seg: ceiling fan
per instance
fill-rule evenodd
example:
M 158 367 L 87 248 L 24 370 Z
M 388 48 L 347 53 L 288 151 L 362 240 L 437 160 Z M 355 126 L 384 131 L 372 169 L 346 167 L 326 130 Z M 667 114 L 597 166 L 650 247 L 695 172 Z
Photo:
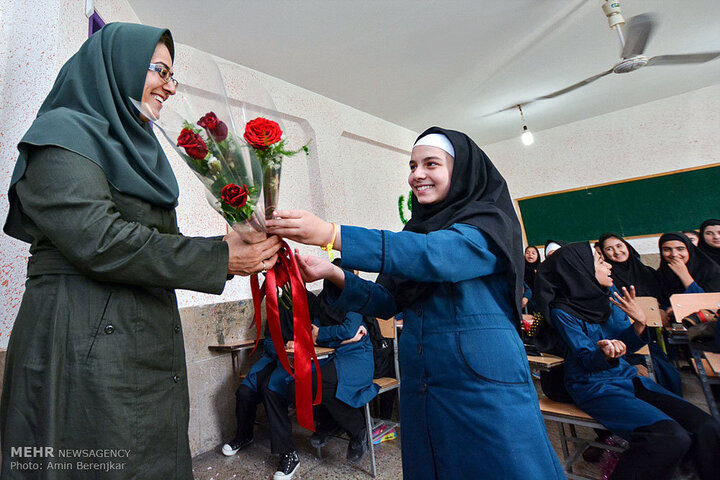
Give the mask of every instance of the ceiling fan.
M 624 74 L 648 66 L 690 64 L 707 62 L 720 56 L 720 51 L 687 54 L 669 55 L 660 55 L 649 58 L 643 54 L 644 50 L 656 24 L 654 15 L 647 13 L 638 15 L 630 18 L 625 27 L 625 34 L 621 26 L 625 24 L 619 2 L 612 0 L 604 0 L 602 8 L 608 20 L 610 28 L 616 30 L 621 44 L 621 60 L 609 69 L 562 89 L 503 109 L 492 113 L 491 115 L 516 108 L 520 105 L 524 106 L 539 100 L 551 99 L 572 91 L 589 84 L 611 73 Z

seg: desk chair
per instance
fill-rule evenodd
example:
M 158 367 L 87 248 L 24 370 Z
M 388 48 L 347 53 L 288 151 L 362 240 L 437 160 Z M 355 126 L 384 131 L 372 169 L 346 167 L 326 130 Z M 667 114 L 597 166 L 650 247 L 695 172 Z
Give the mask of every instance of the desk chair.
M 558 426 L 559 433 L 563 455 L 563 468 L 568 479 L 583 480 L 594 480 L 587 477 L 573 473 L 573 467 L 576 462 L 581 459 L 582 454 L 587 448 L 592 446 L 617 452 L 625 451 L 621 448 L 578 437 L 575 427 L 580 426 L 605 430 L 605 427 L 575 405 L 566 403 L 555 402 L 546 397 L 539 399 L 540 412 L 545 420 L 555 422 Z M 571 454 L 567 443 L 573 443 L 578 445 Z M 565 424 L 569 426 L 570 436 L 565 432 Z
M 705 397 L 713 417 L 720 418 L 720 411 L 711 390 L 710 384 L 720 384 L 720 376 L 716 376 L 720 371 L 714 371 L 713 365 L 720 369 L 717 356 L 703 351 L 696 348 L 685 338 L 688 345 L 694 366 L 698 374 Z M 715 310 L 720 308 L 720 292 L 712 292 L 714 293 L 675 294 L 670 297 L 671 304 L 676 322 L 681 323 L 682 319 L 689 315 L 702 309 L 708 309 Z

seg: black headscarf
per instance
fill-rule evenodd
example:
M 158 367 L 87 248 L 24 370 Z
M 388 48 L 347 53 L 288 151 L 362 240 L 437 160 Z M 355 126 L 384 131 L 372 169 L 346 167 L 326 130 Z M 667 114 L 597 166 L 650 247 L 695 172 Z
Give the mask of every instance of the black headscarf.
M 546 319 L 550 319 L 550 311 L 554 308 L 558 308 L 588 323 L 603 323 L 607 321 L 611 313 L 611 309 L 609 301 L 609 289 L 600 285 L 595 276 L 594 254 L 589 244 L 585 242 L 566 244 L 543 262 L 539 268 L 536 278 L 536 289 L 534 293 L 534 300 L 536 308 Z
M 708 219 L 701 224 L 700 229 L 698 248 L 704 253 L 718 265 L 720 265 L 720 248 L 713 247 L 705 242 L 704 235 L 706 227 L 720 225 L 720 220 L 716 219 Z
M 119 191 L 142 199 L 156 206 L 171 208 L 176 205 L 179 191 L 177 182 L 169 162 L 148 123 L 142 122 L 130 99 L 141 100 L 149 63 L 160 39 L 168 30 L 138 24 L 110 23 L 90 37 L 60 70 L 53 87 L 41 107 L 35 120 L 18 145 L 19 155 L 11 180 L 9 192 L 10 209 L 4 229 L 7 234 L 27 242 L 33 241 L 22 226 L 15 185 L 24 175 L 29 155 L 33 148 L 49 145 L 61 147 L 84 156 L 102 168 L 110 184 Z
M 605 261 L 612 265 L 612 277 L 615 285 L 619 290 L 623 287 L 635 286 L 637 296 L 650 296 L 661 299 L 661 291 L 656 271 L 652 268 L 642 263 L 640 259 L 640 254 L 626 241 L 620 235 L 613 233 L 607 233 L 600 236 L 598 243 Z M 625 262 L 617 262 L 608 257 L 604 250 L 605 242 L 611 238 L 616 238 L 623 242 L 628 250 L 629 256 Z
M 513 296 L 510 301 L 515 313 L 515 323 L 520 319 L 523 273 L 523 249 L 520 225 L 505 180 L 486 155 L 473 140 L 463 133 L 438 127 L 431 127 L 420 135 L 418 139 L 432 133 L 444 134 L 452 143 L 455 153 L 450 189 L 444 201 L 431 205 L 422 205 L 412 194 L 412 217 L 404 227 L 405 231 L 424 233 L 445 229 L 456 223 L 468 224 L 477 227 L 500 249 L 499 253 L 507 262 L 507 277 Z M 408 281 L 383 275 L 377 280 L 392 292 L 398 306 L 405 308 L 420 299 L 430 296 L 437 289 L 438 284 Z
M 530 248 L 534 249 L 537 254 L 537 258 L 535 262 L 528 262 L 525 258 L 524 269 L 524 282 L 529 286 L 531 290 L 534 289 L 534 285 L 536 273 L 537 269 L 541 263 L 541 260 L 539 251 L 536 247 L 532 246 L 527 246 L 526 250 Z
M 676 293 L 683 293 L 686 289 L 681 281 L 671 269 L 665 260 L 662 255 L 662 247 L 664 243 L 675 240 L 683 243 L 687 248 L 689 257 L 686 265 L 689 272 L 695 282 L 706 292 L 720 292 L 720 267 L 716 264 L 701 251 L 691 243 L 691 241 L 683 234 L 679 232 L 664 233 L 659 240 L 659 249 L 661 253 L 661 257 L 660 266 L 657 271 L 660 283 L 662 296 L 661 303 L 667 305 L 669 304 L 669 297 Z

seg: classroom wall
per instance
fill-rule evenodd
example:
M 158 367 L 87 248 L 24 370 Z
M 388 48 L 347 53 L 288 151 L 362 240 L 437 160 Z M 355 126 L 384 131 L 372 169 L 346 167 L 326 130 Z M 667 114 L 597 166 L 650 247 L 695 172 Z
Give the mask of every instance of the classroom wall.
M 535 143 L 529 147 L 522 146 L 519 137 L 488 145 L 482 147 L 507 179 L 513 198 L 598 184 L 710 164 L 720 162 L 720 84 L 535 133 Z M 657 253 L 657 237 L 630 240 L 640 253 Z

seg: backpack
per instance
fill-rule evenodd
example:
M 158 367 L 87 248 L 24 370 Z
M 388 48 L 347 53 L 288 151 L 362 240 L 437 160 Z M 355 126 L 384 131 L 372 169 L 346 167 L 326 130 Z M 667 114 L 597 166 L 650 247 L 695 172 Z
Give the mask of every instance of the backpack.
M 394 360 L 394 349 L 393 340 L 383 337 L 378 321 L 375 317 L 364 317 L 364 321 L 373 347 L 374 365 L 374 378 L 391 377 L 395 377 Z

